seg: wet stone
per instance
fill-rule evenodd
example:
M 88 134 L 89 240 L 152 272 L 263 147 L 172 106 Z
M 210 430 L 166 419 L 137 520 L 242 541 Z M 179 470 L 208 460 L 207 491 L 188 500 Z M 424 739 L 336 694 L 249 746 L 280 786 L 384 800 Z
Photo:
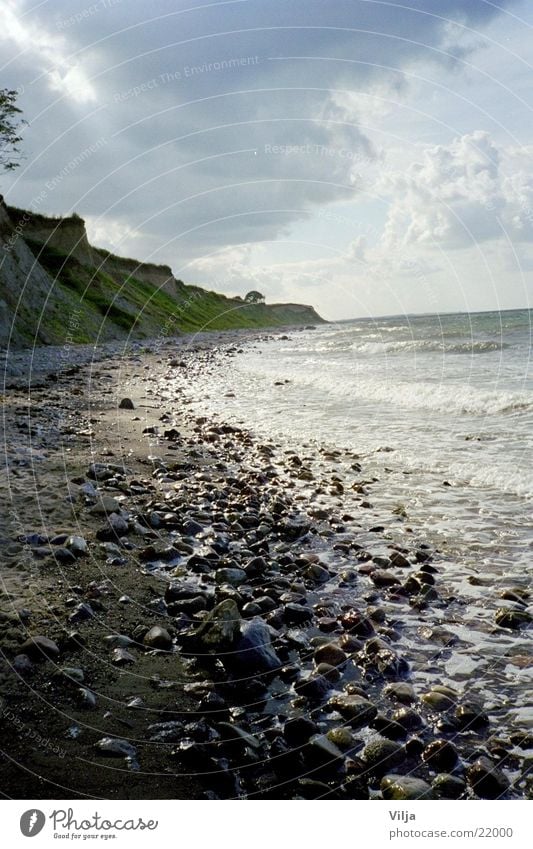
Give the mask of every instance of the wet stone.
M 377 709 L 375 705 L 367 699 L 359 695 L 343 694 L 335 694 L 328 702 L 328 709 L 336 711 L 348 722 L 353 726 L 361 726 L 368 725 L 375 717 L 377 713 Z
M 334 644 L 328 643 L 321 646 L 315 650 L 314 657 L 315 663 L 325 663 L 334 666 L 342 666 L 346 662 L 348 658 L 345 652 Z
M 461 778 L 444 773 L 441 773 L 435 777 L 432 784 L 436 797 L 440 799 L 458 799 L 466 792 L 466 782 Z
M 216 571 L 215 578 L 216 583 L 221 584 L 226 583 L 237 586 L 245 581 L 247 576 L 244 570 L 237 568 L 221 568 Z
M 446 772 L 454 768 L 457 763 L 458 758 L 458 754 L 453 744 L 445 740 L 435 740 L 428 745 L 422 753 L 422 760 L 426 762 L 431 769 L 438 772 Z
M 435 794 L 433 788 L 426 782 L 421 779 L 409 776 L 387 775 L 383 777 L 380 785 L 381 791 L 384 799 L 398 801 L 405 801 L 425 799 L 435 799 Z
M 446 694 L 433 690 L 422 695 L 421 700 L 434 711 L 441 712 L 447 711 L 456 706 L 456 699 L 452 698 Z
M 456 708 L 455 715 L 456 722 L 462 731 L 469 731 L 474 730 L 478 731 L 486 727 L 489 722 L 489 717 L 478 703 L 469 701 L 461 704 Z
M 365 762 L 371 772 L 378 776 L 382 776 L 392 768 L 401 764 L 405 759 L 405 750 L 401 745 L 393 741 L 382 738 L 376 738 L 367 744 L 364 749 L 362 755 Z
M 407 731 L 412 731 L 417 730 L 424 724 L 419 714 L 411 708 L 407 707 L 403 707 L 393 712 L 392 716 L 392 720 L 398 723 Z
M 527 611 L 520 608 L 500 608 L 496 613 L 495 618 L 496 624 L 501 627 L 516 630 L 531 624 L 533 620 L 531 614 Z
M 392 701 L 394 701 L 409 705 L 416 700 L 416 696 L 413 686 L 405 682 L 395 682 L 387 685 L 384 689 L 384 695 Z
M 384 588 L 399 585 L 401 583 L 398 577 L 394 574 L 386 570 L 379 569 L 372 572 L 370 576 L 371 580 L 377 587 Z
M 493 763 L 486 757 L 480 757 L 470 767 L 467 772 L 467 780 L 474 793 L 479 797 L 485 799 L 496 799 L 504 796 L 509 788 L 509 781 L 503 772 L 495 767 Z

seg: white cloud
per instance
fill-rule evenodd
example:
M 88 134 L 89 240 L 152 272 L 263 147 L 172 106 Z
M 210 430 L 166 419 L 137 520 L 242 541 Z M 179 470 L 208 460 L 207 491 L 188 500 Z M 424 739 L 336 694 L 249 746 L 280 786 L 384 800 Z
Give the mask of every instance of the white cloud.
M 404 170 L 395 171 L 389 160 L 379 182 L 379 190 L 391 199 L 383 239 L 383 248 L 401 245 L 426 244 L 448 249 L 464 248 L 508 235 L 515 239 L 531 239 L 533 235 L 533 181 L 525 167 L 533 167 L 532 149 L 519 151 L 496 144 L 486 131 L 477 131 L 460 136 L 447 145 L 427 146 L 419 149 L 416 160 Z
M 22 0 L 2 0 L 2 24 L 0 28 L 0 41 L 17 49 L 11 59 L 23 57 L 33 64 L 33 72 L 36 77 L 35 70 L 47 80 L 51 90 L 82 103 L 90 103 L 96 99 L 96 92 L 79 60 L 70 57 L 68 43 L 64 37 L 50 32 L 42 22 L 35 19 L 30 12 L 25 12 Z

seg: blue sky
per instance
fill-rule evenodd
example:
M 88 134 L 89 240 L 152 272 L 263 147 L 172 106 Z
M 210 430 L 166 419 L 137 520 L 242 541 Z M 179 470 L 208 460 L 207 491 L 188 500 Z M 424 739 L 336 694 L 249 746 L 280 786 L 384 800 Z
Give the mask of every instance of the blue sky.
M 408 0 L 231 0 L 211 3 L 120 0 L 1 1 L 3 24 L 0 36 L 1 85 L 16 88 L 29 125 L 24 132 L 25 158 L 17 172 L 2 177 L 2 190 L 9 202 L 55 214 L 77 212 L 85 218 L 92 242 L 121 254 L 171 265 L 177 277 L 232 294 L 259 288 L 271 301 L 296 300 L 314 304 L 327 319 L 395 313 L 528 307 L 533 293 L 533 221 L 532 44 L 533 4 L 520 0 Z

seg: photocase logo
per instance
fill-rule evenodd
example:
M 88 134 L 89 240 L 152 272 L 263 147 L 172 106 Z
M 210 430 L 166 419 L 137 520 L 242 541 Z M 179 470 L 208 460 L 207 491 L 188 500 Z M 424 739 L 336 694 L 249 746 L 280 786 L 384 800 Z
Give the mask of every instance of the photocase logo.
M 22 814 L 20 821 L 20 828 L 23 835 L 27 837 L 33 837 L 40 833 L 44 826 L 46 821 L 45 813 L 37 809 L 31 809 Z

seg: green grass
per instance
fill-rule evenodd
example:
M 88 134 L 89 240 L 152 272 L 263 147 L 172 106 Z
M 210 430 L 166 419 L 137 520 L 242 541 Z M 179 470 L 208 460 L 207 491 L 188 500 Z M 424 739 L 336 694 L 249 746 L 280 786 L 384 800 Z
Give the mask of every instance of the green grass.
M 92 334 L 99 335 L 101 339 L 122 337 L 134 331 L 135 337 L 149 337 L 161 334 L 172 335 L 179 331 L 222 330 L 241 328 L 260 328 L 317 321 L 311 313 L 301 317 L 293 311 L 280 305 L 246 304 L 240 300 L 228 298 L 218 293 L 178 283 L 178 297 L 174 298 L 166 292 L 131 275 L 124 281 L 115 279 L 110 273 L 82 265 L 75 259 L 54 248 L 27 239 L 27 243 L 60 290 L 64 300 L 82 312 L 74 341 L 86 341 Z M 65 330 L 60 318 L 47 309 L 44 318 L 46 333 L 60 339 Z

